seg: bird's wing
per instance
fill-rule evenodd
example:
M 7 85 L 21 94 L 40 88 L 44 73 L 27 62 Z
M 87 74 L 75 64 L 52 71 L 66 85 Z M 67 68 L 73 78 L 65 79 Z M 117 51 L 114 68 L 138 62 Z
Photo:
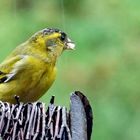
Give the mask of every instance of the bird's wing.
M 34 57 L 26 55 L 18 55 L 20 56 L 16 56 L 5 61 L 0 65 L 0 83 L 6 83 L 14 79 L 18 76 L 18 77 L 22 76 L 22 78 L 26 78 L 25 77 L 27 74 L 28 72 L 28 77 L 30 77 L 33 72 L 34 74 L 34 70 L 36 70 L 36 72 L 38 68 L 39 70 L 39 65 L 37 65 L 38 63 L 38 59 L 35 59 Z M 43 72 L 38 70 L 38 71 L 38 77 Z
M 0 83 L 3 83 L 7 81 L 11 76 L 9 76 L 13 73 L 11 73 L 13 69 L 15 64 L 21 60 L 23 59 L 23 57 L 19 55 L 20 56 L 16 56 L 10 59 L 6 59 L 3 63 L 0 64 Z

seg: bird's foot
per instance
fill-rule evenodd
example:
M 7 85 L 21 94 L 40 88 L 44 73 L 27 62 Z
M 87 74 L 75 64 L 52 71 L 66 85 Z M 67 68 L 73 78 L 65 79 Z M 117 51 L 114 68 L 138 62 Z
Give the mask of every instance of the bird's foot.
M 16 101 L 17 104 L 20 104 L 20 100 L 19 102 L 20 97 L 16 95 L 14 97 Z

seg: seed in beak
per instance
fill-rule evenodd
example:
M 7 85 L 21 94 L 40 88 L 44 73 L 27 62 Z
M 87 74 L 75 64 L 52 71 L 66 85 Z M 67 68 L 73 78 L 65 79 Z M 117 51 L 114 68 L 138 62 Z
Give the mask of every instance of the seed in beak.
M 75 49 L 75 45 L 74 42 L 73 42 L 68 38 L 66 42 L 65 49 L 70 50 L 74 50 Z
M 75 48 L 75 44 L 73 42 L 70 42 L 66 43 L 66 49 L 70 50 L 74 50 Z

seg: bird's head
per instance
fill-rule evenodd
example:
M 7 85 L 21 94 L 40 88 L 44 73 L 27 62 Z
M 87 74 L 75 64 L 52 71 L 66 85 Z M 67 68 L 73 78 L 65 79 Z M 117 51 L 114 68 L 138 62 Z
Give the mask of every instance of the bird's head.
M 75 48 L 75 44 L 68 38 L 67 34 L 63 32 L 58 29 L 48 28 L 46 28 L 38 32 L 34 35 L 31 38 L 32 43 L 38 47 L 38 49 L 41 49 L 47 53 L 48 55 L 52 55 L 58 57 L 56 56 L 62 55 L 60 54 L 64 51 L 62 50 L 73 50 Z

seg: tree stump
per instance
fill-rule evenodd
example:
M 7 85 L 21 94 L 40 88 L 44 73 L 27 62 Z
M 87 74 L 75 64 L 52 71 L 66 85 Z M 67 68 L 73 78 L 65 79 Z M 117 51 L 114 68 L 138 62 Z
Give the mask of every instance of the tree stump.
M 92 109 L 87 99 L 81 92 L 77 91 L 76 91 L 71 94 L 70 101 L 70 111 L 67 111 L 66 107 L 63 107 L 54 105 L 54 96 L 51 97 L 50 103 L 48 107 L 46 107 L 45 103 L 40 102 L 28 103 L 17 102 L 17 104 L 10 104 L 6 102 L 1 102 L 0 100 L 0 136 L 2 140 L 90 140 L 91 135 L 92 131 L 93 118 L 92 113 Z

